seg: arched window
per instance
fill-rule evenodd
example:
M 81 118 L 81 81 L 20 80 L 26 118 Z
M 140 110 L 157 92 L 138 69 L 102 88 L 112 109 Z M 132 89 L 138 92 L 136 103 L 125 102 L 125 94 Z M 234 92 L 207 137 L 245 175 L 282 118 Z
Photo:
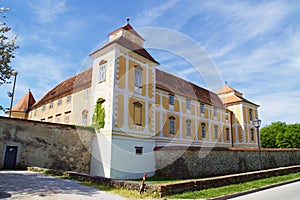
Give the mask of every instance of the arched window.
M 186 134 L 187 136 L 191 136 L 191 122 L 192 124 L 191 120 L 187 119 L 189 120 L 186 120 Z
M 92 126 L 97 129 L 103 128 L 105 124 L 105 110 L 103 104 L 105 101 L 105 99 L 99 98 L 96 103 L 93 116 L 92 121 Z
M 201 125 L 201 132 L 202 138 L 206 138 L 206 125 L 207 124 L 203 123 Z
M 175 134 L 175 119 L 172 115 L 170 118 L 169 116 L 169 133 L 171 134 Z

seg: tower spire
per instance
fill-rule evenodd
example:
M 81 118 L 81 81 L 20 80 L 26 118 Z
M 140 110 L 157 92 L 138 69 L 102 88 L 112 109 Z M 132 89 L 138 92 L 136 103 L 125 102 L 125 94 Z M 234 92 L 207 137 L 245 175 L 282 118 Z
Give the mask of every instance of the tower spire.
M 129 24 L 130 18 L 127 18 L 126 21 L 127 24 Z

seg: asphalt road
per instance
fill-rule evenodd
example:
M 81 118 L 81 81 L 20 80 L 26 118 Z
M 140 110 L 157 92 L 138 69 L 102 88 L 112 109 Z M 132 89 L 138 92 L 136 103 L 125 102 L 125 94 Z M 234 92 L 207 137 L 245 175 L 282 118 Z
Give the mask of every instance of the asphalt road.
M 263 200 L 299 200 L 300 198 L 300 181 L 299 181 L 297 182 L 296 182 L 284 185 L 261 191 L 253 193 L 238 197 L 234 198 L 231 199 L 233 200 L 252 200 L 256 199 Z
M 90 200 L 107 199 L 114 200 L 124 199 L 126 198 L 103 191 L 100 191 L 90 187 L 85 186 L 80 184 L 76 181 L 69 180 L 56 178 L 42 174 L 37 173 L 33 172 L 23 171 L 0 171 L 0 199 L 25 199 L 62 200 L 68 199 L 77 200 Z

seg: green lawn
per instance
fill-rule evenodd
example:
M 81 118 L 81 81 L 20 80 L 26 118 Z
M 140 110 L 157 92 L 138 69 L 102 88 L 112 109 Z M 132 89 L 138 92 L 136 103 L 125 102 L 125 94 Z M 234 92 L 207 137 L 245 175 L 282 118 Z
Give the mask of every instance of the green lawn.
M 248 182 L 240 184 L 235 184 L 221 187 L 208 189 L 199 191 L 189 192 L 185 192 L 181 194 L 176 194 L 168 196 L 165 197 L 168 198 L 175 198 L 186 199 L 207 198 L 211 198 L 224 195 L 231 194 L 252 189 L 259 188 L 273 184 L 282 182 L 295 179 L 300 178 L 300 172 L 296 173 L 294 173 L 282 176 L 271 177 L 269 178 Z

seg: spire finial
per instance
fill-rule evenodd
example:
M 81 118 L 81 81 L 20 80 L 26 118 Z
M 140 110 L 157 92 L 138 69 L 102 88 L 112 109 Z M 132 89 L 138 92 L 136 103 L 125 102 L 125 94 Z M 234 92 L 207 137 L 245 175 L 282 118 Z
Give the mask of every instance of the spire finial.
M 229 82 L 225 81 L 225 85 L 227 85 L 227 83 Z
M 126 19 L 127 23 L 128 24 L 129 24 L 130 18 L 128 18 Z

